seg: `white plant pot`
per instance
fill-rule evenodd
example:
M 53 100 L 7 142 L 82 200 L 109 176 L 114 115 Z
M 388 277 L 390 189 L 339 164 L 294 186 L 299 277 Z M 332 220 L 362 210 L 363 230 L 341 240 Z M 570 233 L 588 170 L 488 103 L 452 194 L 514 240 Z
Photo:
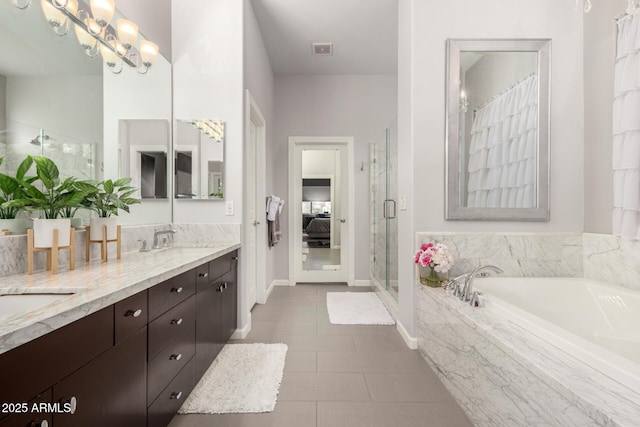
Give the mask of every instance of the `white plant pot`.
M 91 218 L 90 223 L 90 240 L 96 240 L 94 241 L 102 240 L 103 236 L 103 226 L 107 225 L 107 240 L 117 240 L 117 217 L 109 217 L 107 218 Z
M 66 218 L 59 218 L 57 219 L 34 219 L 33 223 L 34 237 L 34 247 L 39 248 L 51 248 L 53 245 L 53 230 L 58 229 L 58 247 L 70 246 L 70 219 Z
M 27 229 L 30 225 L 31 221 L 28 219 L 19 218 L 17 219 L 0 219 L 0 230 L 6 230 L 14 234 L 25 234 Z
M 83 219 L 81 218 L 77 218 L 73 217 L 75 218 L 70 218 L 71 224 L 72 227 L 77 228 L 81 228 L 83 225 Z

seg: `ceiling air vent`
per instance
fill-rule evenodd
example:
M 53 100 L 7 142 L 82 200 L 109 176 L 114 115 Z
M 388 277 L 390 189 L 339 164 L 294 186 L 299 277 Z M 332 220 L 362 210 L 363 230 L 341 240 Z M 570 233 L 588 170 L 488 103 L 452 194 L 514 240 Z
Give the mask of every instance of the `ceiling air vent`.
M 315 55 L 331 56 L 333 53 L 333 44 L 331 43 L 312 43 L 313 53 Z

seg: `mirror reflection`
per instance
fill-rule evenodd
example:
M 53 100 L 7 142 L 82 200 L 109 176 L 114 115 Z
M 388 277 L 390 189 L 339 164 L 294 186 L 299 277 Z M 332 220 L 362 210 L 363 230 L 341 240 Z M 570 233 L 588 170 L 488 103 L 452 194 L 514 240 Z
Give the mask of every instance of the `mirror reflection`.
M 166 199 L 168 191 L 168 176 L 167 153 L 169 149 L 169 122 L 165 120 L 151 120 L 140 119 L 136 120 L 120 120 L 119 125 L 121 158 L 120 163 L 121 168 L 120 176 L 127 176 L 132 178 L 131 185 L 139 188 L 139 193 L 136 197 L 144 199 Z
M 175 152 L 174 159 L 175 177 L 174 192 L 176 198 L 201 199 L 224 199 L 224 121 L 208 119 L 192 119 L 190 120 L 175 120 Z
M 548 164 L 549 40 L 448 40 L 448 76 L 447 219 L 542 220 L 548 220 Z
M 335 201 L 340 200 L 340 193 L 341 189 L 338 183 L 340 163 L 340 150 L 322 150 L 304 149 L 302 155 L 302 270 L 337 270 L 341 268 L 340 236 L 340 227 L 334 224 L 335 219 L 340 217 L 340 205 Z

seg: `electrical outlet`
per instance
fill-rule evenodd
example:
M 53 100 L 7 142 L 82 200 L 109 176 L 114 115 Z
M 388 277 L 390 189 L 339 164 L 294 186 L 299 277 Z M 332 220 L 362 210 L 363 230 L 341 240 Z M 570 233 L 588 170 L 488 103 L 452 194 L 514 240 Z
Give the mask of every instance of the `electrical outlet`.
M 226 201 L 225 214 L 227 216 L 233 216 L 234 214 L 234 202 L 232 201 Z

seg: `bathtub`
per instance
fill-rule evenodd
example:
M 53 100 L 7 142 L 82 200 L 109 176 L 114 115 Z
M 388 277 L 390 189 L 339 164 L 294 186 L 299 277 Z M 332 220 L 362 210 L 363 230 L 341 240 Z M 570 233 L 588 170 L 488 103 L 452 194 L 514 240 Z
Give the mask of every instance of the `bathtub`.
M 475 290 L 482 292 L 481 307 L 473 307 L 448 294 L 441 288 L 429 288 L 416 283 L 416 333 L 420 352 L 476 426 L 528 426 L 533 425 L 556 426 L 637 426 L 640 418 L 640 298 L 637 292 L 581 279 L 491 277 L 474 279 Z
M 640 292 L 578 278 L 520 278 L 490 277 L 474 279 L 475 289 L 483 293 L 481 302 L 486 310 L 510 318 L 527 330 L 597 370 L 632 389 L 640 390 Z

